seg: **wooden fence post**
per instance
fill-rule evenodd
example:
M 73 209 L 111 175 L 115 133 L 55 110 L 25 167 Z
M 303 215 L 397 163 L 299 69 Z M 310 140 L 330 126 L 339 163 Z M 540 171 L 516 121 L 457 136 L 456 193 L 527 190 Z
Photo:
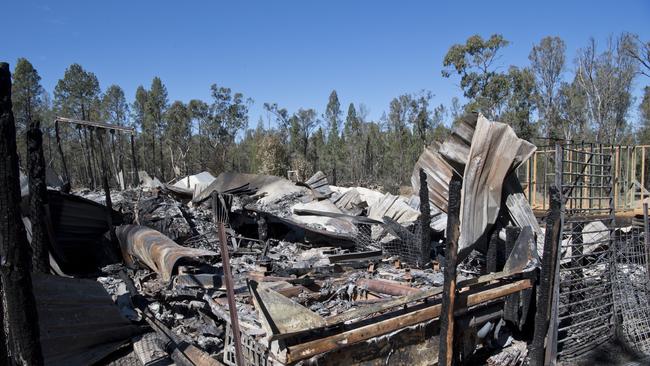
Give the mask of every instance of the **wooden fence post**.
M 459 223 L 461 195 L 462 182 L 460 177 L 455 174 L 453 174 L 449 186 L 449 190 L 447 232 L 447 241 L 445 251 L 444 284 L 443 288 L 441 313 L 440 320 L 440 346 L 439 351 L 438 364 L 449 366 L 453 364 L 454 358 L 453 337 L 454 339 L 454 311 L 456 291 L 456 268 L 458 255 Z

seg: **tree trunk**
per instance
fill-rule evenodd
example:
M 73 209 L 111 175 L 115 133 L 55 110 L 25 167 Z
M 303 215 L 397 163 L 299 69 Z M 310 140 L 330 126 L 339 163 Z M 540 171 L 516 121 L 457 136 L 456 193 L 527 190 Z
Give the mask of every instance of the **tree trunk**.
M 138 168 L 137 158 L 135 146 L 135 142 L 134 133 L 132 133 L 130 137 L 131 143 L 131 148 L 132 162 L 134 174 L 133 181 L 134 187 L 137 187 L 139 183 Z
M 49 239 L 47 235 L 46 224 L 45 220 L 46 214 L 45 206 L 47 203 L 47 191 L 45 177 L 45 166 L 42 147 L 42 136 L 39 120 L 30 120 L 27 132 L 28 166 L 29 170 L 30 212 L 30 218 L 32 229 L 32 272 L 49 273 L 50 268 L 49 263 Z
M 3 291 L 2 295 L 3 307 L 6 312 L 3 316 L 5 334 L 9 334 L 8 340 L 12 361 L 20 365 L 42 365 L 43 361 L 39 339 L 39 333 L 36 306 L 32 289 L 31 275 L 28 267 L 29 257 L 26 236 L 20 213 L 20 197 L 19 176 L 14 117 L 12 112 L 11 91 L 11 78 L 8 63 L 0 63 L 0 215 L 3 219 L 0 222 L 0 279 Z
M 159 151 L 160 161 L 161 173 L 161 177 L 160 177 L 162 182 L 165 182 L 165 166 L 163 158 L 163 151 L 162 138 L 161 141 Z
M 151 146 L 152 149 L 151 154 L 151 159 L 149 165 L 149 174 L 153 176 L 157 175 L 156 174 L 156 168 L 155 170 L 156 165 L 155 161 L 156 157 L 155 152 L 155 133 L 156 132 L 152 133 Z
M 85 129 L 82 136 L 81 130 L 81 126 L 78 127 L 78 132 L 80 140 L 80 144 L 82 148 L 82 153 L 84 156 L 86 161 L 85 161 L 87 173 L 87 181 L 90 189 L 94 190 L 95 184 L 94 186 L 94 181 L 91 162 L 90 157 L 89 146 Z M 85 147 L 84 145 L 85 142 Z
M 66 193 L 70 192 L 70 178 L 67 167 L 64 154 L 62 149 L 59 130 L 59 122 L 55 120 L 55 132 L 57 144 L 58 151 L 61 159 L 63 169 L 64 181 L 62 191 Z

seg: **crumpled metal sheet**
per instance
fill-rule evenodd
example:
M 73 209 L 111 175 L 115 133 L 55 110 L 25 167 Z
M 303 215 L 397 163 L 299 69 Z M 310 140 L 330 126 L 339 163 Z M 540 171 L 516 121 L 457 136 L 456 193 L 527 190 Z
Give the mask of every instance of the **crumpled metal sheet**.
M 422 168 L 427 176 L 428 195 L 430 203 L 434 205 L 438 210 L 447 213 L 449 190 L 449 182 L 452 176 L 453 170 L 449 163 L 442 157 L 436 148 L 426 147 L 425 148 L 415 165 L 411 178 L 413 192 L 419 192 L 420 188 L 420 176 L 419 172 Z
M 116 234 L 120 243 L 123 256 L 128 265 L 133 265 L 133 256 L 162 276 L 163 280 L 168 281 L 170 280 L 176 264 L 181 258 L 192 259 L 205 256 L 216 256 L 218 253 L 208 250 L 184 247 L 179 245 L 169 238 L 156 230 L 144 226 L 136 225 L 124 225 L 116 228 Z
M 536 149 L 534 145 L 518 137 L 510 126 L 504 123 L 488 121 L 483 115 L 479 115 L 468 158 L 464 171 L 461 204 L 461 220 L 459 244 L 459 251 L 465 251 L 479 241 L 485 234 L 488 228 L 495 223 L 501 206 L 503 186 L 506 176 L 533 154 Z
M 98 254 L 106 250 L 102 246 L 103 236 L 109 229 L 107 221 L 107 207 L 99 203 L 77 196 L 53 190 L 48 190 L 48 201 L 54 236 L 52 255 L 65 273 L 74 273 L 92 271 L 102 264 L 102 258 Z M 122 222 L 122 216 L 119 212 L 112 210 L 112 223 L 119 226 Z
M 87 365 L 94 364 L 110 354 L 126 342 L 133 336 L 141 333 L 141 328 L 132 324 L 122 315 L 110 296 L 99 282 L 91 280 L 70 278 L 34 273 L 32 279 L 39 320 L 40 338 L 44 359 L 46 365 Z

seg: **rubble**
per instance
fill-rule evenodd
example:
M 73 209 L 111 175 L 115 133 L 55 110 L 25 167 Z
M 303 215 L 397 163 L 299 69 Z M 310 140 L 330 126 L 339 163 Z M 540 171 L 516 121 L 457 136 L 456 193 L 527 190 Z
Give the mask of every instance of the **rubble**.
M 111 193 L 113 225 L 107 226 L 103 195 L 83 190 L 73 196 L 51 191 L 52 216 L 57 240 L 52 254 L 65 273 L 95 279 L 105 290 L 115 323 L 127 330 L 118 339 L 96 340 L 114 348 L 117 341 L 128 350 L 129 358 L 143 364 L 235 364 L 240 352 L 246 365 L 325 363 L 408 362 L 427 365 L 437 359 L 441 317 L 458 318 L 455 332 L 464 337 L 464 359 L 489 342 L 491 349 L 511 350 L 495 359 L 516 365 L 525 357 L 525 342 L 512 338 L 510 328 L 519 330 L 527 324 L 530 297 L 537 279 L 537 248 L 539 225 L 527 225 L 506 201 L 509 193 L 501 195 L 502 185 L 519 184 L 512 170 L 532 153 L 535 147 L 518 139 L 510 129 L 481 117 L 470 128 L 461 123 L 447 143 L 426 148 L 415 167 L 412 182 L 416 195 L 402 196 L 361 187 L 332 187 L 322 172 L 299 184 L 276 176 L 223 172 L 215 177 L 207 172 L 186 176 L 169 185 L 140 171 L 140 186 Z M 463 248 L 477 249 L 457 265 L 455 304 L 447 314 L 442 306 L 445 261 L 448 254 L 445 245 L 450 180 L 453 174 L 464 177 L 460 236 Z M 486 249 L 475 244 L 493 233 L 504 259 L 493 273 L 486 273 Z M 96 253 L 114 253 L 87 267 L 88 258 L 69 254 L 81 249 L 71 247 L 84 227 L 84 243 Z M 522 230 L 508 248 L 492 225 L 499 219 L 506 226 L 519 226 Z M 431 235 L 423 244 L 421 209 L 420 205 L 430 205 Z M 422 168 L 428 182 L 422 203 L 418 195 Z M 505 161 L 500 158 L 514 145 L 518 146 Z M 46 363 L 58 362 L 56 357 L 46 353 Z M 497 216 L 502 206 L 511 214 Z M 74 203 L 75 215 L 64 209 Z

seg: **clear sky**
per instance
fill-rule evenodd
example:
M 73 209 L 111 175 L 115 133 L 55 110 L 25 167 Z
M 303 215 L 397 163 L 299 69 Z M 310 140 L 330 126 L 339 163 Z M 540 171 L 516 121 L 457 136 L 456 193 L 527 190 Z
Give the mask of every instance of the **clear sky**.
M 276 102 L 291 112 L 300 107 L 315 108 L 322 114 L 332 89 L 336 89 L 345 112 L 350 102 L 366 104 L 370 112 L 369 118 L 379 118 L 391 99 L 400 94 L 425 89 L 434 92 L 433 104 L 449 104 L 452 97 L 461 95 L 456 79 L 444 79 L 440 73 L 444 55 L 452 44 L 464 42 L 469 35 L 500 33 L 512 43 L 504 50 L 500 63 L 505 68 L 511 64 L 525 66 L 532 45 L 548 34 L 565 39 L 570 72 L 576 50 L 586 45 L 591 35 L 603 46 L 608 36 L 627 31 L 639 34 L 644 41 L 650 39 L 650 1 L 522 1 L 332 1 L 285 1 L 277 0 L 255 1 L 56 1 L 4 0 L 1 6 L 3 35 L 0 44 L 0 60 L 14 64 L 18 57 L 27 57 L 41 74 L 43 86 L 51 93 L 57 81 L 71 63 L 78 63 L 98 76 L 102 90 L 111 84 L 121 85 L 131 103 L 137 85 L 149 86 L 154 76 L 159 76 L 167 86 L 170 101 L 200 98 L 209 101 L 209 88 L 212 83 L 221 84 L 254 99 L 250 123 L 253 128 L 262 112 L 263 102 Z M 639 78 L 636 82 L 636 94 L 650 80 Z

